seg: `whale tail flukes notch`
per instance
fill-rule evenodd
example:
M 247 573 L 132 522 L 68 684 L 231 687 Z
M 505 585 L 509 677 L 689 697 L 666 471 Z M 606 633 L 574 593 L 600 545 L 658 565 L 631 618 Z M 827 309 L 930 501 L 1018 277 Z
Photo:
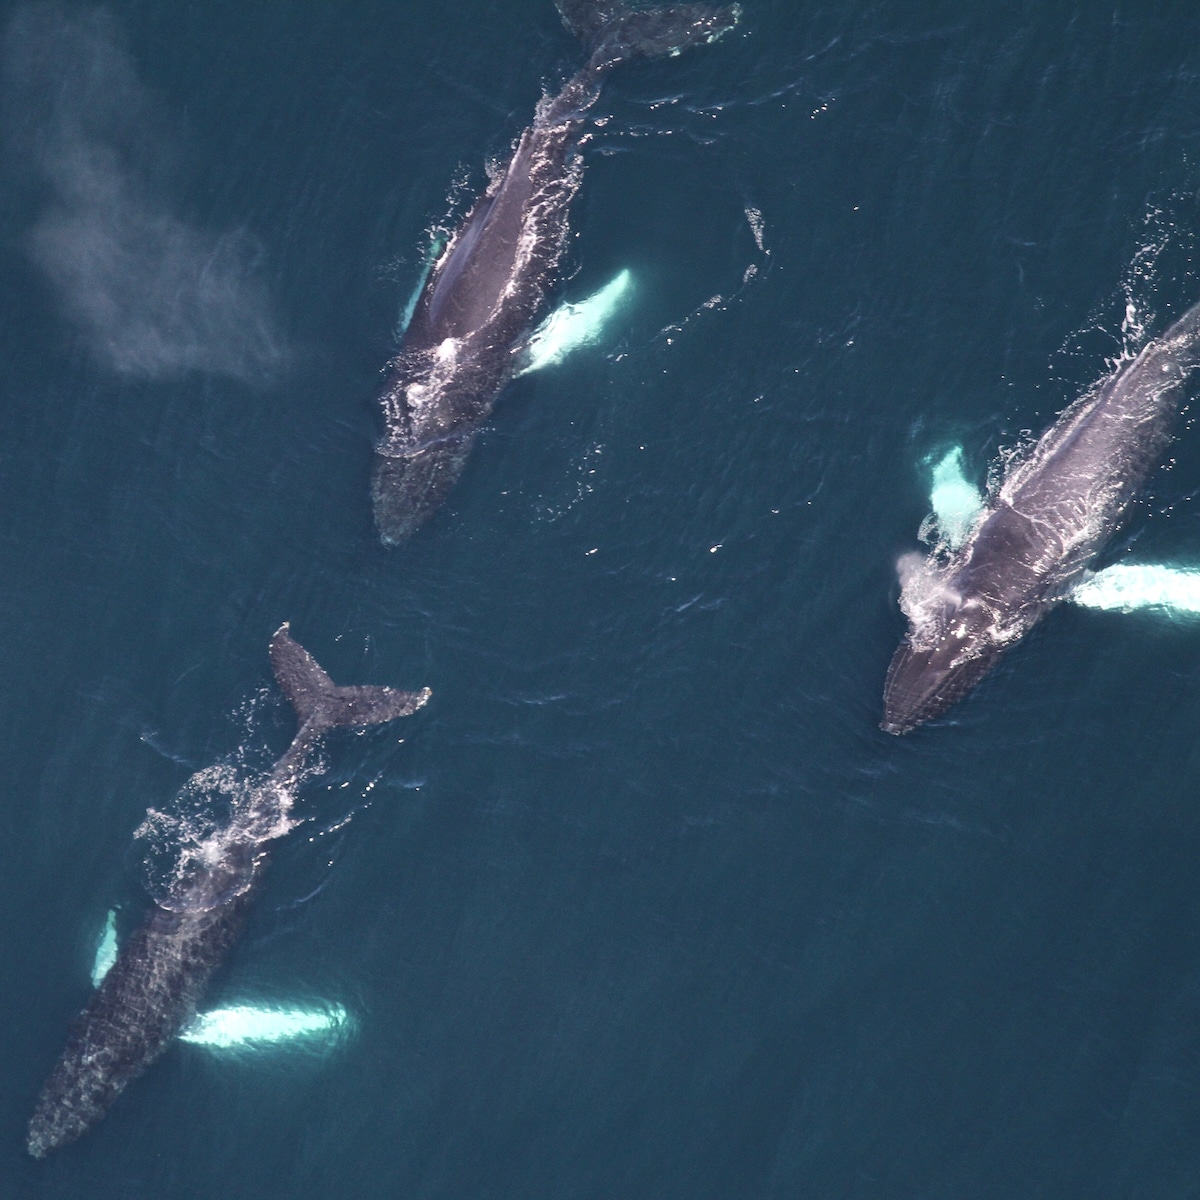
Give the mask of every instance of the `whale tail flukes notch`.
M 427 688 L 414 693 L 383 686 L 359 686 L 339 687 L 304 648 L 290 636 L 289 626 L 286 622 L 275 632 L 270 645 L 270 658 L 278 684 L 295 709 L 300 723 L 313 736 L 333 727 L 360 727 L 383 723 L 412 713 L 424 705 L 433 693 Z
M 741 10 L 738 4 L 723 7 L 703 4 L 679 4 L 639 9 L 617 0 L 555 0 L 565 25 L 589 47 L 594 62 L 606 67 L 631 59 L 673 56 L 692 46 L 711 43 L 733 28 L 740 18 Z

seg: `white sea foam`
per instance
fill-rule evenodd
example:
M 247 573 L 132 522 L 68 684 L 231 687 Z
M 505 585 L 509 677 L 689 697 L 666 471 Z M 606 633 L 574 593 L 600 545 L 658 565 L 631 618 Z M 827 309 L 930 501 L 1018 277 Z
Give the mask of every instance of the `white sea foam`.
M 217 908 L 248 889 L 257 875 L 257 847 L 286 835 L 298 822 L 291 816 L 296 785 L 316 769 L 310 768 L 288 784 L 247 771 L 237 754 L 228 761 L 216 763 L 195 773 L 163 810 L 151 808 L 133 836 L 146 847 L 143 863 L 148 890 L 161 907 L 174 911 L 202 911 Z
M 935 644 L 945 630 L 949 615 L 961 605 L 962 597 L 947 585 L 947 566 L 935 556 L 912 552 L 901 556 L 897 562 L 897 572 L 901 588 L 900 606 L 910 625 L 910 636 L 915 646 L 925 649 Z
M 610 321 L 629 299 L 633 290 L 633 276 L 629 270 L 623 269 L 605 286 L 578 303 L 564 303 L 552 312 L 532 333 L 527 343 L 524 363 L 517 375 L 522 375 L 560 363 L 574 350 L 599 341 Z

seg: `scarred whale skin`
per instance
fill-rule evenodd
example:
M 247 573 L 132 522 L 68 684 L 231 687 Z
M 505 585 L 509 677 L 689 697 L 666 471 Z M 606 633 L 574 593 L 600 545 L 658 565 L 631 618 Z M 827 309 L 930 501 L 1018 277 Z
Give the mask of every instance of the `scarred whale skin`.
M 1200 305 L 1196 305 L 1112 376 L 1069 406 L 1030 451 L 1012 460 L 971 536 L 959 550 L 901 559 L 901 605 L 909 621 L 909 631 L 893 657 L 885 685 L 883 730 L 900 735 L 943 713 L 976 686 L 1003 654 L 1070 590 L 1112 536 L 1133 498 L 1165 452 L 1192 373 L 1200 363 Z
M 37 1159 L 75 1140 L 103 1117 L 125 1087 L 158 1058 L 192 1017 L 211 977 L 236 940 L 268 859 L 267 844 L 290 828 L 285 816 L 311 750 L 327 730 L 340 726 L 368 726 L 408 715 L 428 701 L 429 689 L 414 693 L 386 687 L 336 687 L 316 662 L 289 634 L 285 623 L 273 637 L 269 651 L 276 678 L 296 710 L 301 728 L 265 783 L 255 790 L 251 804 L 214 844 L 220 851 L 213 861 L 187 878 L 167 907 L 155 904 L 139 929 L 131 936 L 72 1028 L 67 1045 L 41 1092 L 28 1130 L 27 1149 Z
M 401 544 L 438 509 L 463 468 L 479 428 L 491 412 L 499 391 L 517 368 L 522 338 L 529 332 L 555 279 L 568 232 L 569 206 L 583 179 L 578 144 L 589 112 L 609 71 L 626 60 L 674 55 L 688 47 L 714 41 L 737 23 L 740 8 L 688 4 L 635 10 L 617 0 L 557 0 L 564 21 L 588 46 L 590 57 L 557 94 L 544 96 L 503 171 L 476 201 L 434 265 L 415 308 L 380 401 L 386 430 L 376 449 L 371 486 L 375 521 L 384 544 Z

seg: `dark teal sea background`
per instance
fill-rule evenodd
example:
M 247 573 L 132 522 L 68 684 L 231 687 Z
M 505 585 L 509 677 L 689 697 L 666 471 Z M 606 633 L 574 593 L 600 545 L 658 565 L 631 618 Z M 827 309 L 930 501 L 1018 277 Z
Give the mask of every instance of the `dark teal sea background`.
M 628 267 L 638 287 L 604 342 L 510 386 L 446 509 L 406 547 L 386 552 L 374 536 L 367 488 L 381 372 L 433 228 L 582 56 L 549 2 L 118 3 L 3 6 L 0 332 L 0 1196 L 54 1200 L 838 1200 L 1180 1200 L 1200 1192 L 1200 624 L 1061 608 L 949 717 L 902 740 L 878 731 L 884 671 L 903 629 L 894 570 L 929 508 L 925 456 L 959 443 L 979 480 L 999 449 L 1044 426 L 1138 336 L 1121 332 L 1127 306 L 1152 334 L 1200 297 L 1200 9 L 1175 3 L 746 0 L 742 27 L 713 48 L 615 73 L 598 105 L 562 296 L 575 301 Z M 111 906 L 135 919 L 146 893 L 137 825 L 207 763 L 280 753 L 294 727 L 268 671 L 267 639 L 283 620 L 338 680 L 432 687 L 431 705 L 402 725 L 329 740 L 329 774 L 312 785 L 212 1003 L 342 1003 L 355 1023 L 342 1043 L 220 1055 L 177 1045 L 84 1141 L 39 1164 L 22 1149 L 31 1106 L 88 992 L 92 952 Z M 1188 429 L 1113 549 L 1142 561 L 1200 564 L 1200 430 Z

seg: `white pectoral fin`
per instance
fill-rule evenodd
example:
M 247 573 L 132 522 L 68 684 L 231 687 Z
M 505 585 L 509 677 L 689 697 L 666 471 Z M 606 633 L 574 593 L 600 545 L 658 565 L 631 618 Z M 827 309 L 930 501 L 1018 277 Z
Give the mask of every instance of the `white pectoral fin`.
M 956 445 L 932 466 L 930 500 L 933 524 L 937 540 L 950 550 L 955 550 L 965 544 L 985 507 L 985 496 L 966 478 L 963 449 Z
M 1089 608 L 1130 613 L 1150 609 L 1168 617 L 1200 617 L 1200 569 L 1174 567 L 1152 564 L 1143 565 L 1118 563 L 1088 576 L 1071 591 L 1067 598 L 1073 603 Z
M 578 303 L 563 303 L 551 312 L 531 333 L 521 353 L 522 364 L 516 373 L 518 377 L 560 363 L 574 350 L 599 342 L 612 319 L 627 303 L 633 292 L 633 276 L 629 270 L 623 269 L 605 286 Z
M 216 1051 L 263 1048 L 298 1041 L 328 1043 L 344 1037 L 352 1023 L 348 1011 L 339 1003 L 317 1008 L 298 1008 L 282 1006 L 240 1005 L 210 1010 L 200 1014 L 180 1033 L 180 1040 Z
M 92 984 L 98 988 L 116 960 L 118 951 L 116 928 L 116 910 L 110 910 L 107 915 L 105 926 L 96 947 L 91 973 Z

